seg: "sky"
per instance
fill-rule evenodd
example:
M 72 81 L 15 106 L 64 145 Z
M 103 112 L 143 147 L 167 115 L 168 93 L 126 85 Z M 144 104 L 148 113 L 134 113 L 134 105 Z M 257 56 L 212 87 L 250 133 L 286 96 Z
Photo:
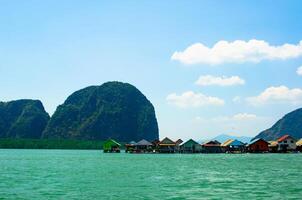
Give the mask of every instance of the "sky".
M 261 131 L 270 127 L 285 114 L 302 106 L 302 66 L 302 36 L 302 1 L 270 1 L 266 0 L 244 1 L 187 1 L 162 1 L 158 0 L 150 1 L 93 1 L 60 0 L 30 1 L 12 0 L 0 2 L 0 101 L 7 101 L 19 99 L 40 99 L 49 115 L 53 114 L 57 106 L 63 103 L 68 96 L 75 91 L 90 85 L 100 85 L 105 82 L 115 80 L 133 84 L 153 103 L 158 121 L 161 138 L 167 136 L 173 139 L 181 138 L 185 139 L 192 138 L 198 140 L 212 138 L 220 134 L 226 134 L 246 136 L 254 136 Z

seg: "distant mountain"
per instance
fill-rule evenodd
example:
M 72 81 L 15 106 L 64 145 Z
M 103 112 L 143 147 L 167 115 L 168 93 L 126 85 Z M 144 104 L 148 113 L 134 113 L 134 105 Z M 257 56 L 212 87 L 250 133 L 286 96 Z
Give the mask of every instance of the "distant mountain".
M 301 108 L 287 114 L 273 125 L 272 127 L 258 134 L 255 138 L 262 138 L 268 140 L 275 140 L 279 138 L 283 135 L 288 134 L 297 139 L 302 138 L 302 108 Z
M 36 139 L 41 137 L 42 133 L 45 128 L 48 122 L 49 118 L 48 112 L 47 114 L 40 100 L 17 100 L 16 101 L 4 102 L 0 102 L 0 138 L 27 138 Z
M 236 139 L 244 143 L 248 143 L 252 138 L 253 137 L 241 136 L 236 136 L 224 134 L 220 134 L 222 135 L 219 135 L 212 139 L 212 140 L 216 140 L 222 143 L 229 139 Z
M 49 138 L 91 140 L 104 140 L 109 138 L 113 138 L 119 141 L 127 142 L 132 140 L 137 141 L 143 139 L 149 140 L 158 139 L 159 135 L 158 130 L 158 126 L 154 108 L 150 101 L 136 88 L 130 84 L 118 82 L 107 82 L 100 86 L 91 86 L 75 92 L 67 98 L 67 100 L 63 104 L 59 106 L 51 118 L 43 134 L 43 138 Z

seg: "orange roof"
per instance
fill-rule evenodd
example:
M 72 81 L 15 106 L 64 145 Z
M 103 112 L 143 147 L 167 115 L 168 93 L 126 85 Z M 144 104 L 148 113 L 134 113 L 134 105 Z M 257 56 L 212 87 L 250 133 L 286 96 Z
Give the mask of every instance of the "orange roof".
M 276 141 L 281 142 L 287 139 L 287 138 L 291 137 L 291 136 L 287 134 L 288 135 L 285 135 L 281 137 Z
M 270 147 L 274 147 L 278 145 L 278 142 L 276 141 L 270 141 L 268 142 Z
M 223 146 L 225 147 L 230 145 L 234 140 L 235 139 L 229 139 L 227 140 L 223 143 L 220 145 Z
M 295 144 L 298 146 L 302 146 L 302 139 L 301 139 Z

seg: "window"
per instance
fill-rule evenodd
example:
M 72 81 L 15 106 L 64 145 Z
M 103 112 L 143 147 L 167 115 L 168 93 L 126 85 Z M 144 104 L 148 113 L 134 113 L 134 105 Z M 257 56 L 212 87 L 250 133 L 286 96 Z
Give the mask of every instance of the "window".
M 292 141 L 291 139 L 291 143 L 294 143 L 293 139 Z
M 287 140 L 285 140 L 284 143 L 287 143 Z

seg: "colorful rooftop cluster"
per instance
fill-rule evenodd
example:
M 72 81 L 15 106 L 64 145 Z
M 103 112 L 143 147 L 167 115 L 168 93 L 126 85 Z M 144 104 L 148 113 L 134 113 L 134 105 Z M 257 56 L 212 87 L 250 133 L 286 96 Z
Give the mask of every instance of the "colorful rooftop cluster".
M 125 151 L 128 153 L 247 153 L 245 152 L 253 153 L 276 152 L 284 152 L 301 151 L 302 145 L 302 138 L 298 141 L 292 137 L 288 134 L 281 137 L 275 141 L 267 141 L 261 138 L 257 138 L 253 140 L 248 143 L 244 143 L 236 139 L 229 139 L 222 143 L 216 140 L 207 141 L 201 144 L 197 142 L 192 139 L 190 139 L 185 142 L 183 140 L 179 139 L 175 141 L 167 137 L 161 140 L 148 141 L 144 139 L 137 142 L 133 141 L 125 144 Z M 120 152 L 121 143 L 120 144 L 114 140 L 110 139 L 105 141 L 103 146 L 104 152 Z

